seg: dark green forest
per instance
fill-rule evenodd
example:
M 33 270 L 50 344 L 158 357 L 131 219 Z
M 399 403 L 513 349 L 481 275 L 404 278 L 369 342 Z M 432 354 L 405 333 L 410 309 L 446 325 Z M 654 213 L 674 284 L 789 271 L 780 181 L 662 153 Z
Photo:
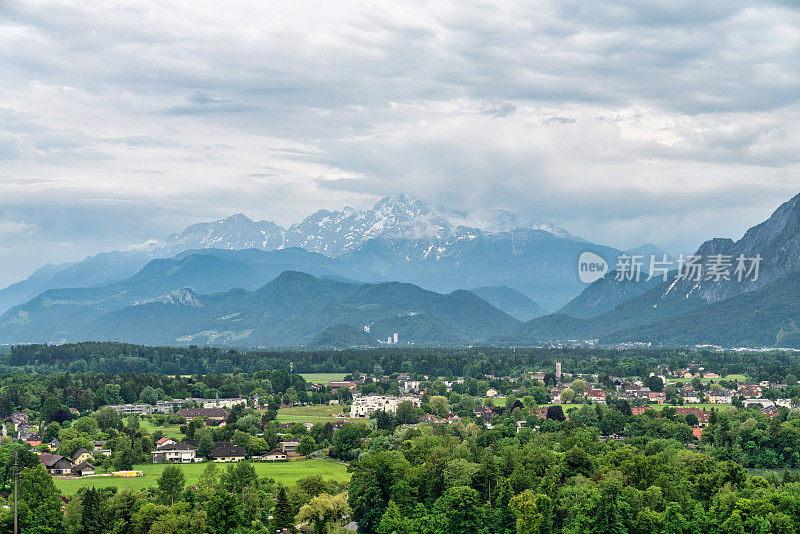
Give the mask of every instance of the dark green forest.
M 523 371 L 551 371 L 558 359 L 568 373 L 589 374 L 603 373 L 612 376 L 642 376 L 656 368 L 679 369 L 694 363 L 723 376 L 730 374 L 747 374 L 755 380 L 781 381 L 789 372 L 800 377 L 800 353 L 783 351 L 743 352 L 682 349 L 622 349 L 475 347 L 453 348 L 391 348 L 302 351 L 294 350 L 247 351 L 194 346 L 187 347 L 149 346 L 109 342 L 85 342 L 60 345 L 20 345 L 11 347 L 7 354 L 0 354 L 0 372 L 22 370 L 39 373 L 63 372 L 80 373 L 89 370 L 102 373 L 143 373 L 180 374 L 250 373 L 263 370 L 293 370 L 298 373 L 330 372 L 369 373 L 378 365 L 388 374 L 404 372 L 447 377 L 457 376 L 478 378 L 487 375 L 504 376 Z

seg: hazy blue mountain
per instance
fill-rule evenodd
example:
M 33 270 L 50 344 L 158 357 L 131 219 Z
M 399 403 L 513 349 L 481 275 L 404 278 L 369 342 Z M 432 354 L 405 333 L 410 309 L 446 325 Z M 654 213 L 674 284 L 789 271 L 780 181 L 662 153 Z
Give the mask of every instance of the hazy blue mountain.
M 619 251 L 587 243 L 552 225 L 545 223 L 521 224 L 514 213 L 502 210 L 459 211 L 404 195 L 382 199 L 370 208 L 362 210 L 347 208 L 337 211 L 322 210 L 287 228 L 283 228 L 269 221 L 254 221 L 241 214 L 189 226 L 184 230 L 160 240 L 153 240 L 125 251 L 97 254 L 73 265 L 43 268 L 26 280 L 0 291 L 0 313 L 49 289 L 104 285 L 130 277 L 151 260 L 169 258 L 188 250 L 249 250 L 271 251 L 297 247 L 343 260 L 334 276 L 352 276 L 369 281 L 396 279 L 411 282 L 436 291 L 449 291 L 465 287 L 508 285 L 528 294 L 545 307 L 556 309 L 583 290 L 575 273 L 578 254 L 585 250 L 595 250 L 612 262 Z
M 67 263 L 56 265 L 47 265 L 39 269 L 26 279 L 0 290 L 0 314 L 16 305 L 27 301 L 46 290 L 54 288 L 73 287 L 85 287 L 103 285 L 130 277 L 145 265 L 151 258 L 147 255 L 140 252 L 108 252 L 89 257 L 80 262 Z
M 528 295 L 544 308 L 557 309 L 585 288 L 578 278 L 577 265 L 579 256 L 586 251 L 595 252 L 612 265 L 616 263 L 618 250 L 574 239 L 560 237 L 546 231 L 530 229 L 517 229 L 512 231 L 492 232 L 474 231 L 467 237 L 441 243 L 423 239 L 401 239 L 379 238 L 370 240 L 357 250 L 343 255 L 338 258 L 353 271 L 363 270 L 365 274 L 358 278 L 365 279 L 370 275 L 386 280 L 408 281 L 436 291 L 451 291 L 458 288 L 506 285 Z
M 153 260 L 132 277 L 109 285 L 81 288 L 50 289 L 25 303 L 14 307 L 0 316 L 0 339 L 9 342 L 24 342 L 30 339 L 57 341 L 61 339 L 71 339 L 80 332 L 83 326 L 110 311 L 127 306 L 160 300 L 168 293 L 187 288 L 199 293 L 211 293 L 230 290 L 234 288 L 255 289 L 263 285 L 285 270 L 300 269 L 319 275 L 337 275 L 334 259 L 300 249 L 285 249 L 268 252 L 257 250 L 227 250 L 207 249 L 200 251 L 190 251 L 171 258 Z
M 566 305 L 560 309 L 556 313 L 578 318 L 590 318 L 614 309 L 623 302 L 639 295 L 658 285 L 662 282 L 661 278 L 654 278 L 648 281 L 645 276 L 638 281 L 634 280 L 617 280 L 617 271 L 610 271 L 604 277 L 585 287 L 583 291 Z
M 556 313 L 531 320 L 517 327 L 513 332 L 501 337 L 500 341 L 521 344 L 532 344 L 545 342 L 569 340 L 593 340 L 601 338 L 622 328 L 631 327 L 680 315 L 703 306 L 704 302 L 696 295 L 684 301 L 670 299 L 657 306 L 653 305 L 663 293 L 668 284 L 661 284 L 650 290 L 623 302 L 612 310 L 593 317 L 583 319 L 572 317 L 563 313 Z
M 525 321 L 548 314 L 548 311 L 542 308 L 530 298 L 515 290 L 506 286 L 484 286 L 486 287 L 474 288 L 471 291 L 497 308 L 522 321 Z
M 0 313 L 19 303 L 27 301 L 45 290 L 49 288 L 49 282 L 57 272 L 73 264 L 71 263 L 58 265 L 48 264 L 38 269 L 26 279 L 8 286 L 0 291 Z
M 603 342 L 632 342 L 643 341 L 670 346 L 699 345 L 711 344 L 727 347 L 781 347 L 800 348 L 800 271 L 793 271 L 769 285 L 725 300 L 715 302 L 666 321 L 657 321 L 618 330 L 602 337 Z
M 325 329 L 314 336 L 307 346 L 310 348 L 337 348 L 360 347 L 378 347 L 380 344 L 376 339 L 361 328 L 345 324 L 336 324 Z
M 385 337 L 397 331 L 402 344 L 437 344 L 476 341 L 513 328 L 520 322 L 467 291 L 440 294 L 402 283 L 352 284 L 318 278 L 304 273 L 287 271 L 256 291 L 235 290 L 209 295 L 184 294 L 181 298 L 169 298 L 114 310 L 95 319 L 81 329 L 79 334 L 67 339 L 115 340 L 155 344 L 213 344 L 243 346 L 296 346 L 318 341 L 320 333 L 335 325 L 346 324 L 359 329 L 370 324 L 371 337 Z
M 712 239 L 702 244 L 695 254 L 702 258 L 705 274 L 711 257 L 720 254 L 733 258 L 730 279 L 713 280 L 671 279 L 622 302 L 609 311 L 586 318 L 570 317 L 564 311 L 579 312 L 595 293 L 607 298 L 621 287 L 605 280 L 597 282 L 572 303 L 556 314 L 535 319 L 520 326 L 514 332 L 503 337 L 503 342 L 530 343 L 560 340 L 584 340 L 588 339 L 654 341 L 675 343 L 679 340 L 699 340 L 698 332 L 714 332 L 714 343 L 728 346 L 742 342 L 757 342 L 761 344 L 777 344 L 784 336 L 774 331 L 792 332 L 794 308 L 785 306 L 783 297 L 778 298 L 784 284 L 790 284 L 786 290 L 792 292 L 793 272 L 800 267 L 800 194 L 779 207 L 769 219 L 747 231 L 739 242 L 728 239 Z M 757 281 L 744 277 L 740 282 L 734 274 L 735 260 L 740 255 L 749 258 L 759 255 L 763 258 Z M 731 322 L 729 314 L 735 314 L 736 304 L 762 307 L 760 311 L 753 310 L 753 324 L 767 329 L 757 336 L 746 325 L 742 331 L 738 320 Z M 675 330 L 688 326 L 693 321 L 685 336 Z M 643 286 L 629 286 L 631 294 L 640 291 Z M 770 329 L 763 321 L 762 317 L 769 317 Z M 755 297 L 749 297 L 749 292 L 760 291 Z

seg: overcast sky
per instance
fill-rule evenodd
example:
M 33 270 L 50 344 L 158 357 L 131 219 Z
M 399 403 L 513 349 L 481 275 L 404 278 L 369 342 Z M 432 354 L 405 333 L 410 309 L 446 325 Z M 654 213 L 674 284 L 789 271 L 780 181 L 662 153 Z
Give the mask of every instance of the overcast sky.
M 736 238 L 800 190 L 800 14 L 796 0 L 718 1 L 609 0 L 384 2 L 230 1 L 0 0 L 0 285 L 19 279 L 45 263 L 69 260 L 162 236 L 194 222 L 239 213 L 288 225 L 321 208 L 366 207 L 383 195 L 407 192 L 457 208 L 509 208 L 527 218 L 552 222 L 579 236 L 623 249 L 651 241 L 672 252 L 691 251 L 703 240 L 716 236 Z

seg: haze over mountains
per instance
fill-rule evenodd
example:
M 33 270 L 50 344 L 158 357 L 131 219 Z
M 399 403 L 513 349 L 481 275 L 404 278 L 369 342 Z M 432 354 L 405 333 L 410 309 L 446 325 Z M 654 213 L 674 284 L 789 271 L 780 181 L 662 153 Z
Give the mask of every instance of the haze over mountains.
M 674 345 L 771 346 L 800 347 L 800 338 L 797 334 L 800 323 L 800 312 L 795 302 L 800 295 L 797 284 L 800 261 L 800 194 L 783 204 L 765 221 L 747 231 L 741 239 L 735 242 L 730 239 L 711 239 L 700 246 L 695 255 L 702 257 L 703 273 L 707 272 L 711 258 L 721 254 L 732 259 L 731 274 L 738 256 L 762 258 L 757 279 L 744 277 L 740 282 L 735 275 L 717 280 L 704 278 L 700 280 L 670 277 L 666 282 L 616 282 L 612 273 L 592 285 L 558 313 L 529 321 L 502 338 L 505 342 L 524 343 L 571 339 L 585 340 L 598 339 L 601 343 L 638 342 Z M 621 300 L 619 304 L 609 309 L 604 303 Z M 593 309 L 586 303 L 595 303 Z
M 44 267 L 25 280 L 0 292 L 9 309 L 0 316 L 0 343 L 12 343 L 91 339 L 111 339 L 149 343 L 206 343 L 240 346 L 300 345 L 315 346 L 375 345 L 397 331 L 403 343 L 426 344 L 492 343 L 536 344 L 577 340 L 598 340 L 602 343 L 651 342 L 675 345 L 698 344 L 776 346 L 800 346 L 800 314 L 786 293 L 800 295 L 796 271 L 800 266 L 800 195 L 781 205 L 769 219 L 749 230 L 739 241 L 712 238 L 697 249 L 707 270 L 712 255 L 762 257 L 758 279 L 676 280 L 673 272 L 667 280 L 617 281 L 614 271 L 587 287 L 577 277 L 577 257 L 584 251 L 596 252 L 613 268 L 621 251 L 588 243 L 548 224 L 518 227 L 513 215 L 499 210 L 470 215 L 403 196 L 383 199 L 368 210 L 321 211 L 286 229 L 265 221 L 253 221 L 242 215 L 190 226 L 183 232 L 124 251 L 103 253 L 74 264 Z M 649 246 L 634 252 L 661 252 Z
M 253 221 L 241 214 L 212 222 L 195 224 L 162 240 L 152 240 L 124 251 L 105 252 L 76 263 L 42 267 L 27 279 L 0 291 L 0 312 L 27 301 L 48 289 L 97 286 L 128 279 L 153 259 L 168 258 L 190 250 L 210 249 L 275 251 L 296 247 L 339 260 L 333 270 L 345 276 L 357 276 L 363 281 L 396 280 L 408 281 L 436 291 L 446 291 L 483 286 L 508 285 L 549 309 L 559 308 L 582 289 L 573 268 L 578 254 L 589 249 L 611 261 L 620 252 L 612 248 L 590 244 L 557 227 L 544 223 L 521 226 L 513 213 L 501 210 L 468 213 L 425 202 L 405 194 L 381 199 L 371 209 L 362 210 L 318 211 L 300 222 L 285 229 L 269 221 Z M 305 271 L 301 263 L 292 267 Z M 260 285 L 269 280 L 259 279 Z
M 294 271 L 285 271 L 269 283 L 253 291 L 238 289 L 202 296 L 189 289 L 167 293 L 159 299 L 123 305 L 108 293 L 109 301 L 97 300 L 103 304 L 87 306 L 81 298 L 55 300 L 56 295 L 46 296 L 24 314 L 3 322 L 2 332 L 16 331 L 30 337 L 61 337 L 67 341 L 112 339 L 146 344 L 208 344 L 243 346 L 293 346 L 307 344 L 332 326 L 345 324 L 357 329 L 369 328 L 371 344 L 398 333 L 404 344 L 443 344 L 464 343 L 489 337 L 499 331 L 507 331 L 520 322 L 468 291 L 461 290 L 445 295 L 425 290 L 411 284 L 395 282 L 363 284 L 325 279 Z M 59 308 L 57 316 L 46 312 L 48 308 Z

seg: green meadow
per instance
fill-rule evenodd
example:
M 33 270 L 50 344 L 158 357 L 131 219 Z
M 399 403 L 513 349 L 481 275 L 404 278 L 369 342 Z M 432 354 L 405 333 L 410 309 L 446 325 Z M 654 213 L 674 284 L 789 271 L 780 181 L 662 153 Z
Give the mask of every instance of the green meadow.
M 345 465 L 333 462 L 313 459 L 301 459 L 288 462 L 264 462 L 252 463 L 259 476 L 266 476 L 287 485 L 293 484 L 299 479 L 314 475 L 319 475 L 326 479 L 332 479 L 344 482 L 349 481 L 350 476 Z M 134 465 L 133 470 L 143 471 L 144 476 L 138 477 L 93 476 L 78 478 L 67 478 L 54 477 L 54 483 L 63 495 L 73 495 L 81 488 L 102 488 L 115 486 L 119 489 L 141 490 L 156 485 L 156 481 L 167 464 L 155 464 L 149 463 Z M 194 463 L 192 464 L 179 464 L 186 478 L 186 485 L 190 486 L 196 484 L 207 463 Z M 225 469 L 227 464 L 218 464 L 219 469 Z
M 342 412 L 342 406 L 338 405 L 308 405 L 304 406 L 298 406 L 279 408 L 277 419 L 280 423 L 308 422 L 312 423 L 321 422 L 335 421 L 340 419 L 332 415 Z
M 301 375 L 307 382 L 312 383 L 319 383 L 325 385 L 332 381 L 343 381 L 346 374 L 344 373 L 307 373 Z

